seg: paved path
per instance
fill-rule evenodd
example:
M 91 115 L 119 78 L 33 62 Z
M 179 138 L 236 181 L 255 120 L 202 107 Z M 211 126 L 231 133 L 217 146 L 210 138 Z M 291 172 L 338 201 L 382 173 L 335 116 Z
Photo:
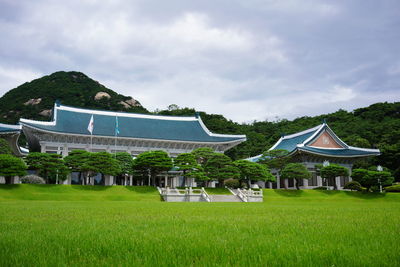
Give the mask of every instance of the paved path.
M 211 201 L 212 202 L 242 202 L 240 198 L 234 195 L 210 195 Z

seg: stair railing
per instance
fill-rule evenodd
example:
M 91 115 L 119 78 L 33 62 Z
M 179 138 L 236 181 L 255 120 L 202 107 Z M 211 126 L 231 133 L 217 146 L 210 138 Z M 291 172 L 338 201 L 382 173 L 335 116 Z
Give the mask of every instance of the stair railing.
M 243 190 L 239 188 L 237 190 L 237 196 L 244 202 L 248 202 L 248 198 L 244 188 Z
M 207 192 L 205 190 L 203 186 L 201 189 L 201 193 L 202 197 L 207 201 L 205 202 L 211 202 L 211 199 Z

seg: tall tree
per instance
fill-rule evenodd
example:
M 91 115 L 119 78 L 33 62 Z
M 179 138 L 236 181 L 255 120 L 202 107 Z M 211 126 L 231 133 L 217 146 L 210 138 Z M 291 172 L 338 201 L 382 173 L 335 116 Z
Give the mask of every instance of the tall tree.
M 38 174 L 45 179 L 46 183 L 55 182 L 57 178 L 61 180 L 65 180 L 68 170 L 61 156 L 62 155 L 34 152 L 30 152 L 26 158 L 26 161 L 30 169 L 35 170 L 37 175 Z
M 114 176 L 121 172 L 121 170 L 118 162 L 110 153 L 106 152 L 96 152 L 94 153 L 90 153 L 88 160 L 84 163 L 83 168 L 83 169 L 88 171 L 88 173 L 89 177 L 93 177 L 95 174 L 100 173 L 102 176 L 107 175 L 112 175 Z M 93 181 L 92 184 L 94 183 Z
M 0 176 L 4 176 L 5 177 L 5 181 L 6 185 L 11 183 L 11 178 L 14 176 L 21 176 L 26 175 L 26 171 L 27 167 L 24 161 L 20 158 L 15 157 L 11 155 L 4 154 L 0 154 Z
M 270 171 L 267 166 L 257 163 L 246 160 L 238 160 L 233 162 L 233 165 L 237 167 L 240 173 L 240 178 L 241 182 L 246 181 L 248 184 L 250 188 L 251 186 L 251 181 L 274 181 L 276 180 L 274 176 L 270 173 Z
M 335 191 L 336 189 L 337 191 L 337 186 L 335 180 L 336 177 L 343 176 L 347 177 L 349 174 L 349 173 L 348 169 L 342 166 L 335 164 L 330 164 L 330 165 L 322 167 L 320 170 L 321 177 L 331 182 L 331 184 L 333 183 Z
M 363 169 L 354 169 L 352 172 L 351 176 L 353 180 L 358 182 L 363 186 L 367 188 L 368 192 L 373 186 L 377 186 L 381 185 L 383 186 L 387 186 L 392 184 L 394 179 L 390 172 L 386 171 L 375 171 Z
M 216 180 L 220 183 L 218 183 L 219 187 L 223 187 L 223 180 L 231 178 L 236 179 L 240 177 L 240 173 L 239 169 L 235 166 L 233 164 L 231 159 L 227 156 L 223 154 L 219 153 L 215 153 L 207 162 L 205 166 L 206 175 L 212 179 L 212 180 Z
M 82 182 L 82 184 L 85 184 L 84 173 L 86 170 L 82 167 L 84 167 L 86 162 L 89 158 L 91 153 L 86 151 L 87 150 L 74 150 L 70 152 L 69 151 L 68 157 L 67 155 L 64 159 L 66 166 L 71 170 L 69 171 L 78 172 L 78 176 L 79 178 Z
M 156 186 L 156 176 L 161 173 L 170 170 L 173 166 L 172 160 L 165 151 L 148 151 L 140 154 L 138 156 L 133 163 L 133 169 L 142 173 L 146 173 L 152 181 L 152 185 Z
M 191 153 L 194 155 L 197 162 L 199 164 L 204 167 L 208 160 L 216 153 L 213 149 L 206 147 L 201 147 L 203 148 L 198 148 L 192 151 Z
M 184 179 L 184 184 L 186 187 L 187 178 L 195 178 L 202 177 L 204 174 L 203 170 L 200 164 L 197 163 L 195 156 L 191 153 L 182 153 L 177 156 L 174 161 L 174 165 L 179 168 L 180 171 L 182 171 Z
M 285 179 L 292 179 L 296 181 L 296 187 L 298 191 L 299 189 L 299 184 L 300 180 L 305 179 L 309 179 L 311 178 L 311 174 L 303 164 L 299 163 L 288 163 L 283 169 L 281 172 L 281 177 Z
M 115 154 L 116 160 L 117 160 L 121 170 L 119 174 L 123 176 L 125 179 L 126 182 L 127 177 L 133 173 L 133 159 L 131 155 L 129 153 L 125 152 L 119 152 Z
M 276 170 L 279 177 L 281 176 L 281 172 L 284 167 L 289 163 L 291 159 L 289 155 L 289 151 L 282 149 L 276 149 L 272 150 L 264 151 L 262 159 L 261 158 L 260 163 L 263 163 L 267 165 L 270 169 L 274 169 Z M 287 184 L 285 181 L 284 186 L 285 184 L 285 189 L 287 189 Z

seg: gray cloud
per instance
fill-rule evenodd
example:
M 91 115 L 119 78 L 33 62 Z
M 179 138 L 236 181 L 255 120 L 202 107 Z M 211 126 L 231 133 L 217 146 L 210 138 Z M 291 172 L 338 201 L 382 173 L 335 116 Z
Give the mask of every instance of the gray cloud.
M 279 118 L 287 118 L 331 112 L 340 108 L 352 109 L 380 101 L 400 101 L 400 38 L 398 29 L 400 25 L 400 6 L 397 1 L 366 2 L 362 1 L 326 1 L 308 0 L 299 2 L 291 0 L 283 1 L 250 0 L 244 1 L 118 1 L 74 0 L 63 3 L 51 0 L 29 1 L 17 1 L 3 0 L 0 4 L 0 31 L 2 38 L 0 45 L 0 95 L 26 81 L 60 70 L 74 70 L 81 71 L 118 92 L 133 96 L 149 109 L 164 108 L 172 103 L 223 115 L 238 122 Z

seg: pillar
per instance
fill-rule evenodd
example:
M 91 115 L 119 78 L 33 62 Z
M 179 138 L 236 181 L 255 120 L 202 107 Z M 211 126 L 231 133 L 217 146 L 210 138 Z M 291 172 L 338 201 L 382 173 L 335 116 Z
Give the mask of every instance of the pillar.
M 303 179 L 303 188 L 305 189 L 309 188 L 308 187 L 309 180 L 307 179 Z
M 272 189 L 272 182 L 269 181 L 268 184 L 267 183 L 268 188 Z
M 318 187 L 322 186 L 322 178 L 319 176 L 317 176 L 317 185 Z
M 165 175 L 164 180 L 165 178 L 164 187 L 167 188 L 168 186 L 168 175 Z
M 287 187 L 288 189 L 288 179 L 284 179 L 285 190 Z
M 337 189 L 341 189 L 342 188 L 340 184 L 340 177 L 335 177 L 335 182 Z
M 132 186 L 133 186 L 133 178 L 131 174 L 129 177 L 129 185 Z
M 277 183 L 277 189 L 280 189 L 280 178 L 278 174 L 276 179 Z

